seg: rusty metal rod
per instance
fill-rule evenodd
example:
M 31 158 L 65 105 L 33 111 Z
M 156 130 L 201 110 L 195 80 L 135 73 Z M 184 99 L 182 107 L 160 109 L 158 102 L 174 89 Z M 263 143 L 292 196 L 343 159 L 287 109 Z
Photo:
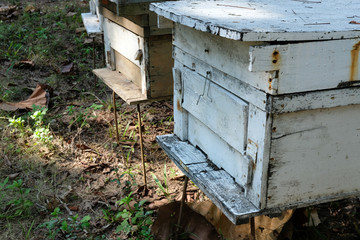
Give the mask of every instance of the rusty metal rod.
M 146 192 L 147 188 L 147 184 L 146 171 L 145 164 L 144 153 L 143 146 L 142 129 L 141 114 L 140 110 L 140 106 L 141 105 L 137 104 L 138 117 L 139 133 L 140 144 L 141 156 L 142 165 L 143 171 L 144 189 Z
M 93 42 L 93 69 L 95 69 L 96 65 L 95 49 L 95 37 L 92 38 Z M 94 77 L 94 85 L 96 80 L 96 75 L 94 74 L 93 73 Z
M 186 194 L 188 182 L 189 178 L 186 176 L 185 175 L 184 182 L 182 196 L 180 204 L 180 207 L 178 219 L 176 229 L 176 234 L 175 239 L 178 239 L 178 235 L 180 228 L 181 221 L 183 210 L 183 206 L 184 206 L 187 194 Z
M 114 90 L 112 94 L 113 102 L 113 107 L 115 123 L 116 135 L 117 142 L 119 145 L 120 140 L 119 138 L 118 123 L 117 116 L 116 105 L 115 94 Z
M 250 227 L 250 239 L 252 240 L 256 240 L 255 229 L 255 219 L 256 218 L 252 217 L 249 219 Z
M 104 34 L 100 35 L 102 36 L 102 63 L 104 67 L 106 66 L 105 59 L 105 51 L 104 38 Z

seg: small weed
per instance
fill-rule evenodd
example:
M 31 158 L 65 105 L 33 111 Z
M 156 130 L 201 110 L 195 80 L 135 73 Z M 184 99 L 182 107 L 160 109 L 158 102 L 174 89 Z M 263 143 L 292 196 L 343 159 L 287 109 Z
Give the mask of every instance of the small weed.
M 145 211 L 143 206 L 146 201 L 147 200 L 143 200 L 138 203 L 135 203 L 133 207 L 130 206 L 130 202 L 134 199 L 131 197 L 132 193 L 131 192 L 128 196 L 116 202 L 120 206 L 128 207 L 120 211 L 115 215 L 115 219 L 121 220 L 120 226 L 119 224 L 116 229 L 116 233 L 122 232 L 128 235 L 131 238 L 137 236 L 137 239 L 153 239 L 151 232 L 150 227 L 153 222 L 151 218 L 153 211 Z
M 34 203 L 29 199 L 30 188 L 24 188 L 23 183 L 21 179 L 13 181 L 12 185 L 8 185 L 9 178 L 6 178 L 0 185 L 0 198 L 1 206 L 4 206 L 5 208 L 0 214 L 0 219 L 4 219 L 9 220 L 18 218 L 19 219 L 28 217 L 30 213 L 30 210 Z M 11 196 L 10 200 L 6 201 L 5 198 L 5 194 L 8 199 L 10 195 Z
M 154 173 L 151 173 L 152 176 L 155 182 L 158 187 L 158 188 L 167 198 L 169 195 L 168 186 L 167 182 L 168 183 L 167 171 L 166 162 L 164 164 L 163 175 L 164 181 L 163 185 L 161 182 Z
M 43 228 L 45 227 L 48 231 L 47 235 L 51 239 L 55 239 L 60 236 L 69 239 L 78 239 L 79 236 L 85 234 L 87 229 L 89 229 L 90 225 L 89 221 L 91 220 L 90 216 L 84 216 L 80 221 L 78 215 L 68 217 L 68 218 L 61 217 L 62 214 L 58 206 L 51 214 L 51 219 L 43 224 L 39 225 L 39 228 Z
M 96 118 L 96 116 L 94 115 L 92 115 L 92 111 L 101 109 L 103 106 L 104 105 L 92 104 L 91 106 L 84 109 L 83 107 L 79 107 L 81 108 L 76 110 L 74 106 L 72 106 L 72 105 L 67 108 L 67 113 L 69 116 L 73 116 L 73 118 L 70 122 L 70 126 L 68 127 L 71 127 L 71 125 L 76 124 L 79 128 L 88 127 L 89 127 L 89 125 L 88 120 L 91 118 Z

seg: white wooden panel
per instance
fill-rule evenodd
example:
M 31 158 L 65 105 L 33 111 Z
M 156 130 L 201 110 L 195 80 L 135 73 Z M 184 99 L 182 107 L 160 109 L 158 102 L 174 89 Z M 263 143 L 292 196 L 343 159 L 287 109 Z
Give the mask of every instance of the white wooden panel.
M 111 47 L 113 48 L 132 62 L 141 68 L 141 64 L 144 59 L 140 62 L 139 60 L 135 60 L 136 53 L 140 50 L 144 52 L 144 38 L 141 37 L 135 34 L 107 19 L 104 24 L 107 32 L 108 37 L 111 43 Z
M 360 172 L 359 150 L 360 142 L 360 129 L 359 125 L 360 113 L 360 105 L 349 106 L 327 109 L 323 109 L 308 111 L 304 111 L 274 115 L 269 175 L 267 207 L 273 207 L 298 203 L 303 204 L 307 202 L 317 203 L 325 198 L 334 198 L 337 196 L 346 196 L 354 192 L 359 192 L 360 188 L 359 174 Z
M 182 76 L 181 72 L 179 68 L 181 67 L 178 62 L 175 62 L 175 65 L 173 69 L 174 91 L 173 95 L 174 113 L 174 132 L 180 139 L 180 140 L 184 141 L 188 139 L 188 112 L 184 109 L 182 108 L 183 98 L 183 89 L 184 89 L 183 85 Z
M 189 54 L 174 46 L 173 49 L 173 54 L 175 59 L 183 64 L 188 68 L 195 72 L 204 77 L 211 76 L 211 80 L 215 83 L 226 89 L 230 92 L 243 99 L 248 102 L 250 102 L 264 111 L 267 107 L 268 103 L 268 99 L 266 93 L 259 91 L 254 87 L 250 85 L 243 82 L 236 78 L 226 74 L 210 65 L 204 61 L 202 61 L 195 57 Z
M 266 206 L 267 177 L 270 144 L 271 128 L 272 120 L 271 115 L 264 111 L 251 104 L 249 106 L 249 118 L 248 122 L 247 145 L 246 154 L 251 161 L 252 169 L 251 175 L 252 179 L 251 183 L 246 190 L 247 190 L 246 195 L 253 203 L 256 206 L 262 209 Z
M 270 0 L 233 0 L 211 1 L 182 1 L 159 3 L 151 3 L 150 10 L 177 23 L 222 37 L 236 40 L 247 41 L 284 41 L 317 40 L 344 39 L 360 37 L 360 24 L 348 24 L 352 21 L 358 21 L 358 14 L 360 7 L 360 1 L 349 0 L 337 1 L 332 0 L 310 1 Z
M 182 107 L 197 118 L 226 142 L 242 154 L 246 147 L 247 132 L 248 104 L 239 98 L 213 83 L 208 79 L 201 76 L 184 67 L 185 68 L 181 68 L 182 81 L 184 81 L 184 100 Z
M 278 94 L 309 91 L 323 89 L 335 88 L 348 82 L 360 80 L 360 73 L 358 70 L 360 66 L 359 58 L 360 38 L 355 39 L 317 42 L 300 43 L 296 44 L 278 45 L 256 46 L 250 48 L 250 61 L 249 70 L 254 72 L 261 71 L 272 71 L 279 70 L 278 83 Z
M 185 52 L 203 61 L 225 73 L 234 77 L 239 80 L 249 84 L 266 92 L 272 93 L 274 91 L 269 86 L 268 79 L 273 78 L 272 74 L 263 72 L 252 72 L 248 71 L 249 59 L 249 47 L 259 44 L 265 44 L 262 42 L 243 42 L 231 40 L 198 31 L 194 29 L 183 26 L 179 24 L 175 24 L 174 35 L 174 45 Z
M 252 166 L 247 158 L 239 152 L 237 151 L 220 138 L 220 137 L 208 128 L 202 123 L 189 113 L 188 116 L 188 138 L 189 142 L 195 146 L 199 147 L 207 156 L 217 167 L 222 168 L 230 174 L 241 186 L 246 187 L 250 179 L 249 171 L 251 171 Z
M 272 107 L 270 111 L 273 113 L 282 113 L 299 111 L 326 108 L 330 108 L 349 105 L 360 104 L 360 87 L 352 87 L 350 88 L 346 88 L 338 89 L 323 91 L 315 91 L 304 93 L 276 96 L 272 97 Z

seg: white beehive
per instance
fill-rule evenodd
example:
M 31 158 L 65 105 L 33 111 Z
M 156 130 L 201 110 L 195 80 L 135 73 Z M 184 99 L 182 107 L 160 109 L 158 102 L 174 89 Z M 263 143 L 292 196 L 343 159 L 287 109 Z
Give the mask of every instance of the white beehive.
M 97 35 L 101 35 L 102 33 L 102 21 L 103 19 L 99 12 L 99 0 L 90 0 L 89 4 L 90 8 L 90 12 L 88 13 L 83 13 L 81 14 L 83 23 L 87 32 L 87 33 L 90 37 L 94 37 Z
M 157 100 L 171 97 L 173 91 L 172 70 L 173 63 L 172 54 L 172 41 L 171 28 L 165 29 L 159 29 L 157 26 L 157 19 L 156 14 L 149 11 L 149 1 L 141 1 L 137 0 L 127 1 L 110 1 L 102 0 L 99 5 L 99 13 L 103 19 L 102 21 L 102 28 L 104 36 L 104 42 L 107 68 L 92 70 L 101 79 L 123 99 L 130 104 L 135 104 L 143 102 Z
M 332 0 L 252 0 L 222 1 L 182 1 L 151 4 L 150 8 L 160 16 L 174 22 L 173 51 L 174 61 L 174 108 L 175 134 L 158 137 L 160 145 L 174 161 L 223 211 L 235 223 L 255 215 L 275 213 L 282 210 L 349 197 L 360 194 L 360 90 L 358 86 L 360 82 L 359 62 L 360 36 L 360 2 L 349 0 L 336 1 Z

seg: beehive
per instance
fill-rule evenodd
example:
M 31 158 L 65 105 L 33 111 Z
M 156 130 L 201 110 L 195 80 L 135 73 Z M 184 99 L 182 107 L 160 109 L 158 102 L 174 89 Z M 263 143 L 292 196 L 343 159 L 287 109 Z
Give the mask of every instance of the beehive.
M 149 5 L 149 1 L 132 1 L 101 1 L 99 7 L 99 13 L 103 18 L 102 23 L 107 67 L 92 71 L 124 100 L 130 104 L 134 104 L 171 97 L 173 92 L 172 71 L 173 61 L 171 55 L 172 40 L 171 29 L 158 29 L 156 14 L 152 13 L 148 10 Z
M 97 0 L 90 0 L 89 4 L 90 8 L 90 12 L 88 13 L 83 13 L 81 14 L 83 23 L 87 32 L 87 33 L 90 37 L 94 37 L 97 35 L 101 35 L 102 33 L 102 18 L 99 12 L 99 1 Z
M 276 213 L 286 209 L 309 205 L 359 195 L 360 151 L 360 88 L 359 61 L 360 35 L 359 14 L 360 2 L 350 1 L 277 0 L 229 1 L 182 1 L 151 4 L 151 9 L 162 17 L 174 22 L 173 51 L 174 61 L 174 135 L 158 136 L 158 142 L 173 160 L 213 201 L 235 224 L 255 215 Z

